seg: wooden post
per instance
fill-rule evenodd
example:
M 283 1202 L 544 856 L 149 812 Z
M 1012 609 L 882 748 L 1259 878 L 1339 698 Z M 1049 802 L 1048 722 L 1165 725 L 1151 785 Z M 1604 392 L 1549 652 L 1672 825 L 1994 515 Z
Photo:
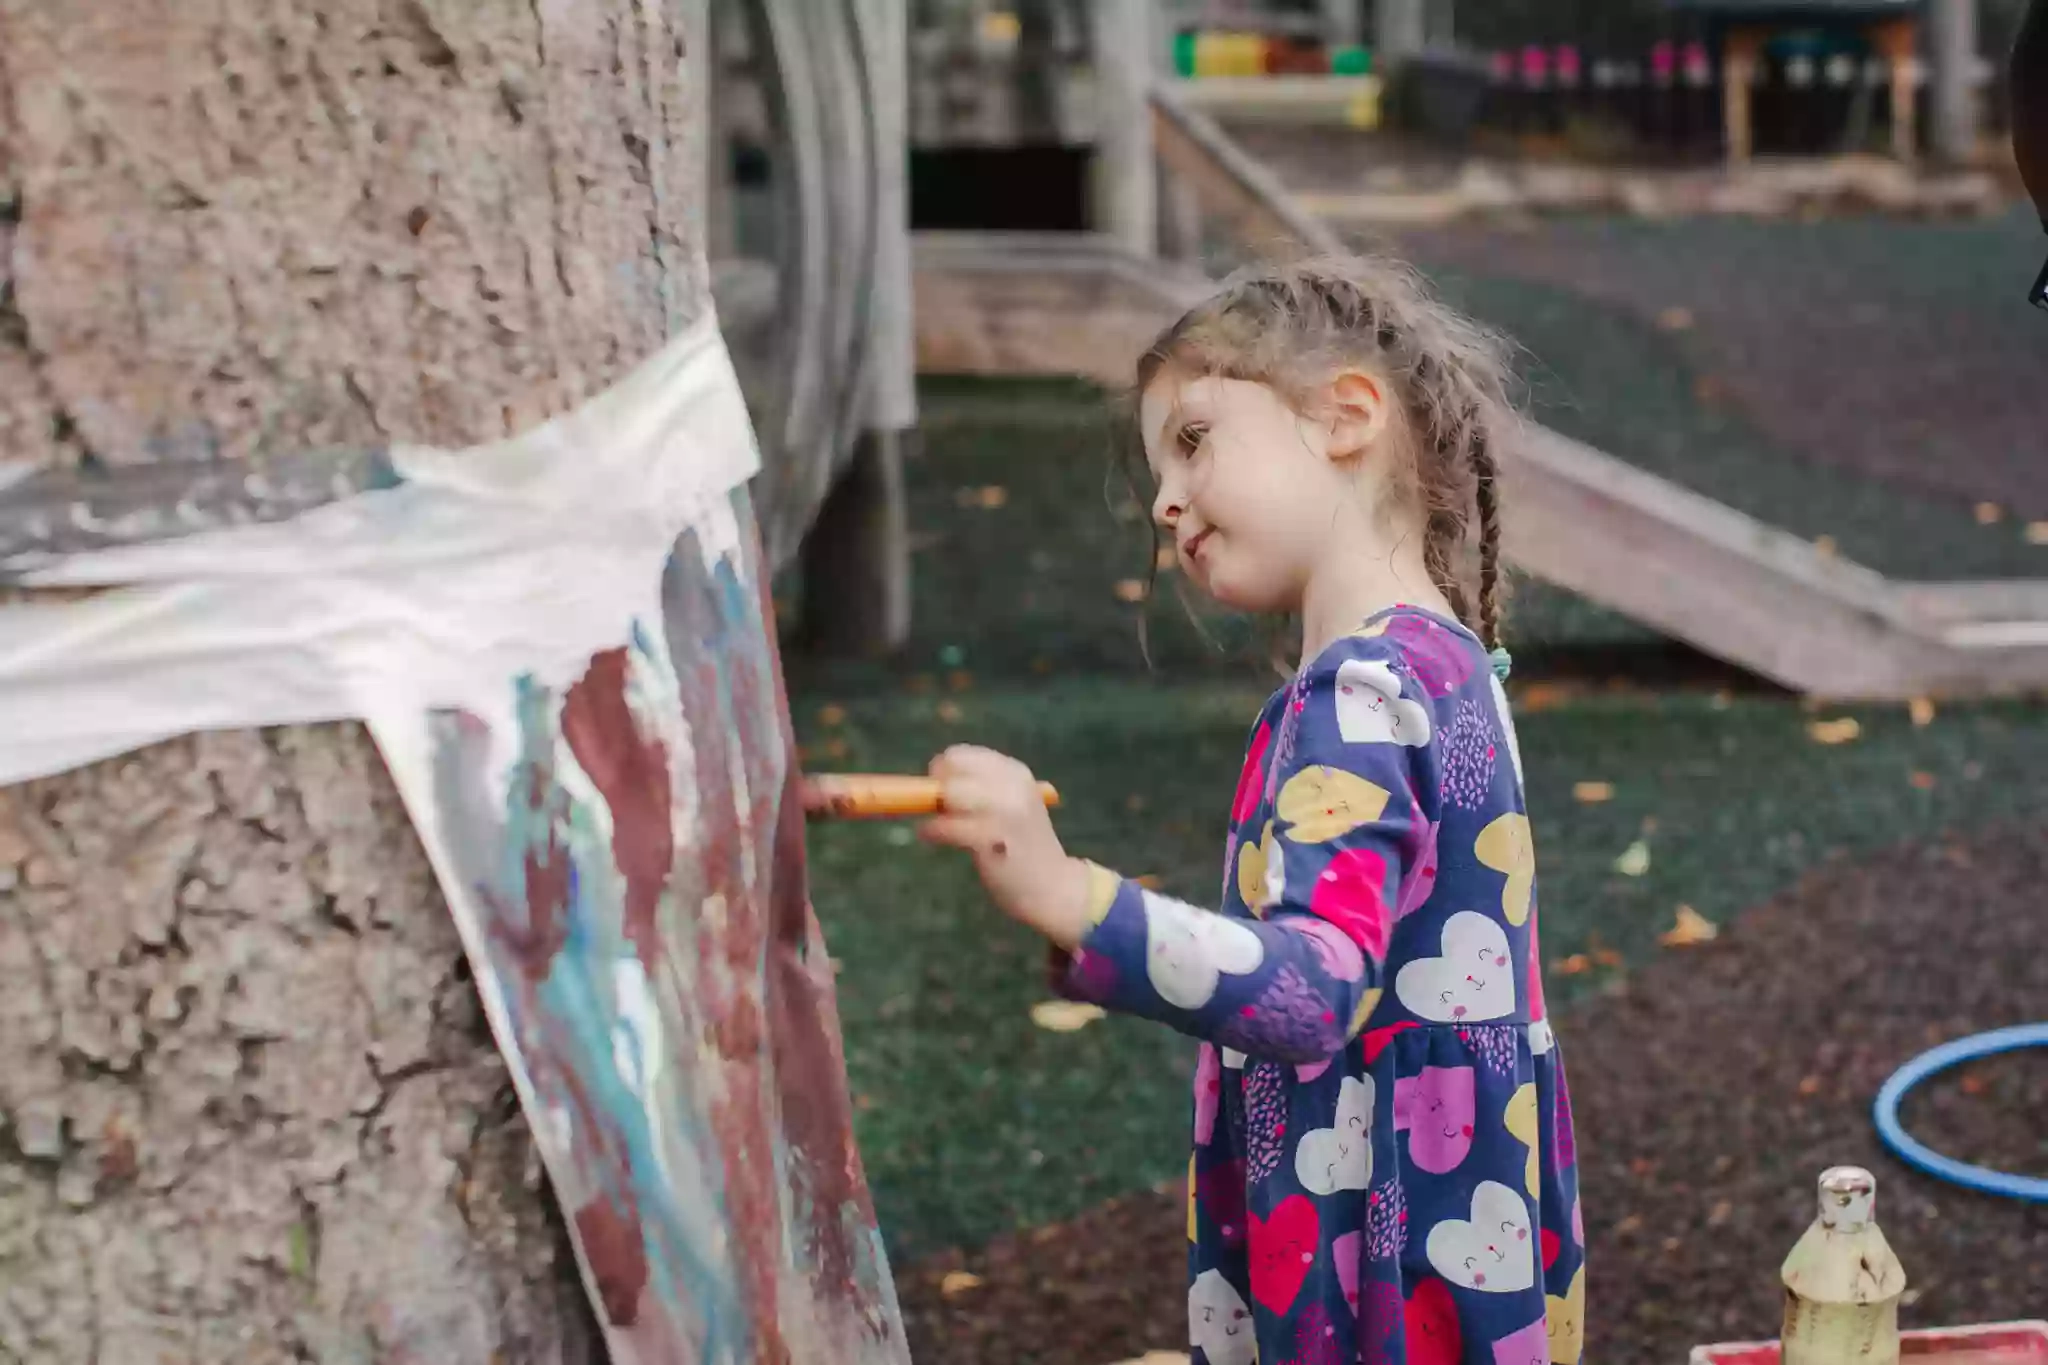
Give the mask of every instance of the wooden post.
M 1979 98 L 1973 79 L 1978 43 L 1978 8 L 1976 0 L 1929 0 L 1929 40 L 1932 62 L 1932 142 L 1935 153 L 1943 161 L 1953 165 L 1969 164 L 1977 157 L 1979 134 Z
M 873 655 L 898 649 L 908 637 L 912 615 L 907 508 L 901 459 L 904 434 L 916 426 L 915 345 L 907 190 L 907 0 L 859 0 L 867 38 L 875 150 L 876 244 L 867 324 L 869 333 L 863 430 L 851 460 L 835 481 L 803 546 L 803 634 L 807 645 L 826 654 Z
M 1753 152 L 1752 85 L 1763 42 L 1762 32 L 1753 29 L 1738 28 L 1728 31 L 1723 43 L 1723 109 L 1724 143 L 1728 163 L 1738 165 L 1749 163 Z
M 1149 104 L 1156 38 L 1152 0 L 1097 0 L 1091 7 L 1098 124 L 1095 175 L 1095 226 L 1117 240 L 1129 252 L 1149 259 L 1155 252 L 1157 236 L 1156 179 Z
M 1376 9 L 1376 57 L 1391 64 L 1422 49 L 1428 38 L 1427 13 L 1424 0 L 1379 0 Z
M 1365 39 L 1361 0 L 1321 0 L 1324 40 L 1332 46 L 1360 44 Z
M 1893 153 L 1902 160 L 1910 160 L 1915 156 L 1917 111 L 1913 75 L 1916 46 L 1915 23 L 1910 19 L 1895 19 L 1878 25 L 1873 35 L 1874 45 L 1887 62 L 1890 70 L 1890 103 Z

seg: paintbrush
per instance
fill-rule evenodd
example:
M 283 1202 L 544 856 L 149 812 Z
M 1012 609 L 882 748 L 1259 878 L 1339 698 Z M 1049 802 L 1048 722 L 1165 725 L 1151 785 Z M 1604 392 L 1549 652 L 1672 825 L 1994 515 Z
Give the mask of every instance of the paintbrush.
M 919 776 L 879 774 L 836 774 L 804 778 L 801 787 L 803 808 L 808 819 L 892 819 L 926 817 L 942 812 L 941 785 L 938 779 Z M 1058 792 L 1050 783 L 1038 783 L 1045 805 L 1055 808 L 1059 803 Z

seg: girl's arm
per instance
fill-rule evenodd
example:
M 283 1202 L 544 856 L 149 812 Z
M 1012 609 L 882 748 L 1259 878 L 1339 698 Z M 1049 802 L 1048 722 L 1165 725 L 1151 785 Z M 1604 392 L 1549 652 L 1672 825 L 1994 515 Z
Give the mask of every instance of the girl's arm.
M 1054 988 L 1070 997 L 1153 1019 L 1258 1060 L 1303 1064 L 1329 1058 L 1357 1035 L 1380 998 L 1388 934 L 1397 915 L 1426 893 L 1434 856 L 1427 846 L 1434 784 L 1418 781 L 1433 719 L 1427 701 L 1403 696 L 1405 671 L 1392 667 L 1393 654 L 1381 640 L 1354 640 L 1324 655 L 1305 680 L 1293 751 L 1274 775 L 1275 819 L 1262 830 L 1244 829 L 1231 875 L 1257 920 L 1224 915 L 1165 897 L 1098 867 L 1091 867 L 1089 929 L 1075 950 L 1053 952 Z

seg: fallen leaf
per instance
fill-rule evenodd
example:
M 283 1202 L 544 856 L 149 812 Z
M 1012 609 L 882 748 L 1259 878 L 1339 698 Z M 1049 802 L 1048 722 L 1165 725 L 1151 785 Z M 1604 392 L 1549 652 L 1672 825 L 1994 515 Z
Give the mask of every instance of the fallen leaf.
M 1716 404 L 1725 394 L 1725 383 L 1714 375 L 1701 375 L 1694 381 L 1693 390 L 1696 400 L 1704 404 Z
M 949 689 L 954 692 L 964 692 L 970 690 L 973 685 L 973 677 L 971 673 L 963 670 L 954 670 L 947 675 L 946 683 Z
M 819 709 L 817 719 L 820 724 L 826 727 L 835 727 L 843 723 L 846 718 L 846 712 L 844 708 L 836 704 L 828 704 Z
M 1612 784 L 1602 781 L 1583 781 L 1575 784 L 1573 788 L 1573 797 L 1582 804 L 1600 804 L 1611 800 L 1615 794 Z
M 1636 840 L 1615 860 L 1613 865 L 1615 872 L 1630 877 L 1640 877 L 1646 874 L 1651 864 L 1651 855 L 1647 843 L 1642 840 Z
M 1687 947 L 1710 941 L 1718 936 L 1718 927 L 1688 905 L 1680 905 L 1677 909 L 1674 926 L 1659 937 L 1660 943 L 1668 947 Z
M 1627 1236 L 1641 1229 L 1644 1223 L 1643 1217 L 1638 1214 L 1631 1214 L 1618 1221 L 1613 1230 L 1617 1236 Z
M 2004 512 L 2001 506 L 1993 502 L 1983 501 L 1975 505 L 1975 518 L 1980 525 L 1990 525 L 1995 524 L 2003 518 Z
M 835 738 L 823 745 L 823 752 L 826 757 L 835 761 L 843 759 L 848 755 L 848 745 L 844 739 Z
M 940 1287 L 942 1295 L 950 1297 L 978 1288 L 984 1283 L 980 1277 L 970 1272 L 962 1271 L 951 1271 L 942 1278 Z
M 1123 579 L 1116 583 L 1114 589 L 1115 595 L 1121 600 L 1128 603 L 1136 603 L 1144 601 L 1147 595 L 1146 584 L 1137 579 Z
M 1833 746 L 1855 741 L 1860 735 L 1860 723 L 1852 716 L 1837 719 L 1811 722 L 1806 729 L 1814 742 L 1824 745 Z
M 1813 547 L 1816 553 L 1823 558 L 1832 559 L 1837 557 L 1839 553 L 1839 545 L 1833 536 L 1822 535 L 1815 538 L 1813 542 Z
M 1821 1079 L 1816 1075 L 1808 1075 L 1799 1082 L 1798 1091 L 1803 1096 L 1813 1096 L 1821 1090 Z
M 2048 545 L 2048 521 L 2035 521 L 2027 524 L 2024 534 L 2025 541 L 2032 545 Z
M 1708 1220 L 1709 1226 L 1718 1226 L 1726 1222 L 1732 1215 L 1733 1209 L 1731 1200 L 1720 1200 L 1715 1203 L 1709 1211 Z
M 1534 713 L 1553 709 L 1568 699 L 1569 693 L 1562 685 L 1550 682 L 1533 682 L 1517 687 L 1514 697 L 1514 709 L 1519 712 Z
M 1099 1006 L 1082 1002 L 1062 1000 L 1048 1000 L 1033 1005 L 1030 1010 L 1031 1021 L 1040 1028 L 1051 1032 L 1066 1033 L 1074 1032 L 1105 1016 L 1105 1011 Z
M 925 695 L 935 690 L 936 686 L 936 680 L 932 675 L 921 673 L 912 675 L 903 682 L 904 689 L 912 695 Z
M 958 704 L 949 699 L 938 702 L 936 709 L 937 718 L 941 721 L 947 723 L 956 723 L 962 718 L 963 712 Z
M 1009 496 L 1006 488 L 999 485 L 989 485 L 980 488 L 978 498 L 980 507 L 989 510 L 999 509 L 1006 504 Z
M 1031 668 L 1034 673 L 1044 675 L 1052 672 L 1055 666 L 1052 660 L 1043 656 L 1037 656 L 1031 662 Z
M 1982 1076 L 1974 1072 L 1968 1072 L 1963 1075 L 1959 1083 L 1959 1088 L 1965 1093 L 1973 1096 L 1982 1094 L 1987 1087 L 1987 1083 Z
M 1914 788 L 1921 790 L 1933 790 L 1937 785 L 1937 779 L 1934 774 L 1924 771 L 1916 771 L 1911 774 L 1910 783 Z
M 1624 959 L 1618 951 L 1610 949 L 1600 949 L 1593 954 L 1593 960 L 1599 966 L 1611 968 L 1620 968 L 1624 963 Z
M 1176 549 L 1170 546 L 1161 546 L 1157 552 L 1155 561 L 1157 568 L 1163 571 L 1172 571 L 1178 567 L 1178 555 Z
M 875 1107 L 875 1101 L 869 1096 L 863 1093 L 856 1093 L 853 1097 L 853 1105 L 856 1110 L 862 1112 L 871 1112 Z
M 1162 884 L 1161 878 L 1155 874 L 1145 874 L 1133 879 L 1137 885 L 1150 890 L 1158 890 Z
M 1692 311 L 1682 306 L 1674 306 L 1663 310 L 1658 316 L 1657 325 L 1662 331 L 1677 332 L 1689 330 L 1693 327 L 1695 320 Z
M 1926 727 L 1936 718 L 1936 708 L 1934 702 L 1927 697 L 1917 697 L 1910 700 L 1908 704 L 1909 715 L 1915 727 Z
M 1574 954 L 1552 963 L 1552 971 L 1558 975 L 1571 976 L 1582 974 L 1590 969 L 1591 961 L 1585 954 Z

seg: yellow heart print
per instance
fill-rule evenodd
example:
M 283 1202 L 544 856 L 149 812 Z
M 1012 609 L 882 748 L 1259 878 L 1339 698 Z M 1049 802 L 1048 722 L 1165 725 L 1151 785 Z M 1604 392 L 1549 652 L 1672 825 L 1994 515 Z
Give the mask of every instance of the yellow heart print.
M 1384 788 L 1348 772 L 1325 766 L 1314 766 L 1294 774 L 1281 789 L 1276 806 L 1276 816 L 1288 825 L 1287 838 L 1297 843 L 1316 844 L 1335 839 L 1381 817 L 1391 794 Z
M 1474 855 L 1481 864 L 1506 876 L 1501 901 L 1503 912 L 1509 924 L 1519 926 L 1527 921 L 1532 901 L 1535 873 L 1535 862 L 1530 824 L 1526 815 L 1511 812 L 1502 815 L 1486 826 L 1475 842 Z

